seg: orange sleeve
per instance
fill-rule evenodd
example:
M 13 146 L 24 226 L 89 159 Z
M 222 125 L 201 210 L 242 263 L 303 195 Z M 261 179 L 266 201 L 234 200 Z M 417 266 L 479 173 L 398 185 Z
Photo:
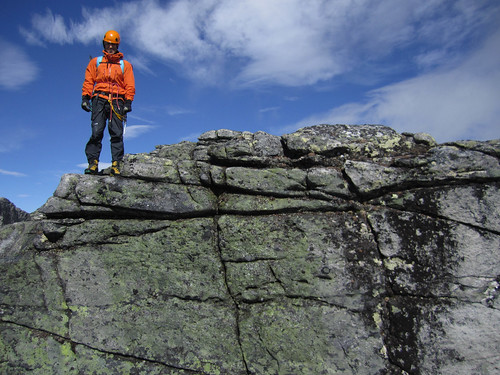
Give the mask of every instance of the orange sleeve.
M 123 75 L 124 79 L 125 99 L 133 101 L 134 100 L 135 92 L 135 80 L 132 66 L 129 62 L 124 60 L 124 71 Z
M 93 91 L 97 76 L 97 58 L 93 58 L 89 63 L 86 69 L 85 73 L 85 77 L 82 88 L 82 96 L 85 95 L 92 96 Z

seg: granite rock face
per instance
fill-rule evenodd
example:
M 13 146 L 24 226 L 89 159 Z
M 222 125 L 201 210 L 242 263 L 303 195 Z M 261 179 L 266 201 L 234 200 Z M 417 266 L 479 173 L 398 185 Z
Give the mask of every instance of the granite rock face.
M 5 374 L 335 374 L 499 374 L 500 314 L 498 298 L 500 291 L 500 141 L 477 142 L 465 141 L 439 145 L 427 134 L 400 134 L 385 126 L 318 125 L 278 137 L 261 132 L 251 133 L 221 129 L 204 133 L 196 143 L 157 146 L 154 152 L 125 156 L 122 177 L 65 174 L 53 196 L 28 221 L 0 227 L 0 373 Z

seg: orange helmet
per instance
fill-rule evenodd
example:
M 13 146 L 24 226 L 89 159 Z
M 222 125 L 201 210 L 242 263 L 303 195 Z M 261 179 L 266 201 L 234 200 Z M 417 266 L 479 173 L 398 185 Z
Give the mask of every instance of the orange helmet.
M 108 30 L 104 36 L 103 41 L 104 42 L 118 44 L 120 43 L 120 36 L 118 32 L 113 30 Z

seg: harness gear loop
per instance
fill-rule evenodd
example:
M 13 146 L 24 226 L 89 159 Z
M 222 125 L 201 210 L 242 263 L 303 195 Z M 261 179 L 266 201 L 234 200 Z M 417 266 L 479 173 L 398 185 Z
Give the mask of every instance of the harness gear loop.
M 112 114 L 113 112 L 119 120 L 122 121 L 123 121 L 124 117 L 124 115 L 119 114 L 115 109 L 115 108 L 113 105 L 113 98 L 115 101 L 118 109 L 120 108 L 119 103 L 120 96 L 119 96 L 118 92 L 115 94 L 114 94 L 110 92 L 108 97 L 108 101 L 112 110 L 112 112 L 110 112 L 110 120 L 111 122 Z M 115 83 L 113 83 L 113 86 L 119 86 Z
M 111 106 L 112 111 L 120 121 L 123 121 L 124 116 L 117 113 L 113 105 L 112 98 L 108 98 L 108 102 L 110 103 L 110 108 Z M 116 100 L 118 108 L 119 108 L 118 99 L 117 97 Z M 112 116 L 110 112 L 110 121 Z

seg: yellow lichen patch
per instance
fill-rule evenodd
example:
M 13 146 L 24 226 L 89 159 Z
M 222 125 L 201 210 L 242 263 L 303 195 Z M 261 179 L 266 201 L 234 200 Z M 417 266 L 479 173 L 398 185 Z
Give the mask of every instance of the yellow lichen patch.
M 388 270 L 393 271 L 398 268 L 400 269 L 409 270 L 413 269 L 413 264 L 406 263 L 403 259 L 396 257 L 392 257 L 394 258 L 389 258 L 384 260 L 384 265 Z

